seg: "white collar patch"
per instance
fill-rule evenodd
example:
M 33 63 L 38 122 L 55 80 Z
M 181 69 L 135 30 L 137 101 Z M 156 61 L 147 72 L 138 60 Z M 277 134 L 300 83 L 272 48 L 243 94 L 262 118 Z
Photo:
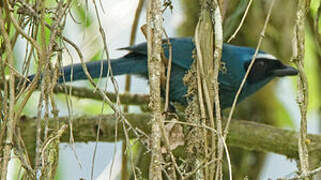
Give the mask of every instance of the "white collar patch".
M 260 58 L 268 59 L 272 60 L 276 60 L 278 59 L 274 56 L 270 54 L 260 53 L 258 53 L 256 57 L 257 59 Z

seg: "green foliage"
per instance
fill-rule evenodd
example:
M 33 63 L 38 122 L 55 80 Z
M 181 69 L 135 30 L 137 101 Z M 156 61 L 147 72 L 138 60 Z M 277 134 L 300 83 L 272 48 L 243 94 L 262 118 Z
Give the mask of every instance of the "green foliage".
M 276 56 L 284 61 L 289 63 L 292 56 L 292 45 L 293 29 L 295 21 L 295 1 L 278 1 L 272 13 L 272 20 L 268 27 L 262 48 L 261 49 L 276 55 Z M 294 128 L 295 124 L 283 103 L 277 98 L 275 88 L 276 82 L 268 86 L 251 98 L 238 106 L 238 113 L 234 116 L 241 119 L 252 120 L 260 119 L 264 123 L 272 124 L 279 127 L 287 127 Z M 315 34 L 307 22 L 306 41 L 305 67 L 309 84 L 309 112 L 314 112 L 319 110 L 321 105 L 321 86 L 321 77 L 320 73 L 321 63 L 321 48 L 317 46 Z M 268 1 L 254 1 L 244 24 L 232 44 L 255 47 L 267 13 Z M 231 35 L 239 24 L 249 0 L 230 0 L 225 15 L 224 30 L 225 40 Z M 191 36 L 194 34 L 195 26 L 198 20 L 199 12 L 199 0 L 180 1 L 185 15 L 183 22 L 177 31 L 180 36 Z M 92 27 L 94 20 L 93 14 L 88 13 L 88 8 L 86 4 L 78 1 L 73 1 L 73 7 L 70 12 L 71 18 L 69 19 L 75 22 L 81 30 L 86 31 Z M 103 102 L 85 99 L 79 99 L 71 97 L 73 103 L 72 107 L 75 114 L 100 114 Z M 36 115 L 39 93 L 36 93 L 28 102 L 23 111 L 24 114 L 29 114 Z M 95 39 L 90 46 L 95 48 L 93 54 L 89 59 L 96 60 L 101 59 L 103 53 L 99 40 Z M 310 6 L 311 14 L 314 19 L 318 16 L 318 9 L 320 5 L 320 0 L 312 0 Z M 59 108 L 66 109 L 66 95 L 59 95 L 55 97 Z M 45 23 L 52 25 L 55 14 L 51 13 L 45 13 Z M 48 28 L 44 28 L 45 42 L 47 46 L 50 40 L 51 32 Z M 13 38 L 16 32 L 13 25 L 11 23 L 8 29 L 10 38 Z M 16 50 L 14 56 L 16 58 L 15 62 L 17 66 L 23 58 Z M 141 152 L 141 144 L 133 147 L 134 157 Z M 37 41 L 41 46 L 41 27 L 38 25 Z M 251 153 L 251 158 L 263 160 L 262 154 Z M 55 5 L 56 1 L 51 0 L 46 1 L 48 7 Z M 56 179 L 62 179 L 61 169 L 59 169 L 57 174 Z M 293 85 L 289 88 L 295 90 L 296 82 L 294 78 L 291 81 Z M 256 169 L 253 173 L 253 177 L 258 176 L 260 169 Z M 240 152 L 245 160 L 249 155 L 245 152 Z M 236 162 L 245 169 L 250 169 L 245 167 L 244 162 Z M 105 104 L 105 112 L 111 112 L 111 109 Z M 0 45 L 3 45 L 3 38 L 0 34 Z M 5 74 L 8 74 L 10 68 L 5 68 Z M 22 98 L 17 100 L 17 104 L 21 104 Z M 1 58 L 7 58 L 5 51 Z M 237 174 L 238 170 L 236 166 L 234 173 Z M 321 28 L 320 20 L 317 25 Z M 59 43 L 61 39 L 54 39 Z M 15 8 L 15 16 L 18 16 Z M 92 33 L 86 36 L 94 36 Z M 32 63 L 38 62 L 33 59 Z M 36 3 L 36 0 L 31 1 Z M 294 103 L 293 106 L 298 106 Z M 88 32 L 93 33 L 93 31 Z
M 313 111 L 318 111 L 321 105 L 320 102 L 321 104 L 320 98 L 315 98 L 317 97 L 321 97 L 320 86 L 321 81 L 320 77 L 320 60 L 318 54 L 319 53 L 315 44 L 313 40 L 313 37 L 310 31 L 306 31 L 306 41 L 305 48 L 306 46 L 305 59 L 305 69 L 307 77 L 309 84 L 309 104 L 308 109 L 310 112 Z
M 74 7 L 73 10 L 77 16 L 77 19 L 76 17 L 75 21 L 80 23 L 84 29 L 89 27 L 92 24 L 93 20 L 92 16 L 89 12 L 88 14 L 88 7 L 86 7 L 87 5 L 82 4 L 84 3 L 78 3 L 77 1 L 73 2 L 78 4 L 72 7 Z

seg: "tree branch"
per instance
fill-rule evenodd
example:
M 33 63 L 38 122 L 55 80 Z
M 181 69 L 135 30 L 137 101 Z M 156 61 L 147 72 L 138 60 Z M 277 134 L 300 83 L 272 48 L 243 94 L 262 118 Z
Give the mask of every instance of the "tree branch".
M 54 87 L 54 92 L 57 93 L 62 93 L 67 94 L 71 91 L 71 95 L 80 98 L 84 98 L 98 100 L 102 101 L 103 100 L 100 94 L 96 91 L 95 90 L 83 87 L 78 87 L 66 85 L 67 86 L 61 85 Z M 143 105 L 148 104 L 149 100 L 149 95 L 143 94 L 131 94 L 126 93 L 122 94 L 119 94 L 119 99 L 121 103 L 121 104 L 132 105 Z M 113 93 L 106 92 L 105 95 L 109 97 L 112 102 L 116 102 L 117 96 L 117 94 Z
M 307 176 L 309 171 L 309 157 L 307 145 L 307 117 L 308 95 L 308 83 L 306 74 L 304 70 L 304 66 L 305 44 L 305 17 L 307 13 L 307 10 L 309 6 L 308 0 L 304 1 L 298 1 L 297 8 L 297 15 L 294 34 L 293 43 L 293 61 L 296 65 L 299 72 L 299 75 L 297 81 L 297 102 L 299 106 L 300 110 L 301 117 L 300 122 L 300 137 L 298 142 L 299 154 L 299 166 L 300 172 L 303 176 Z M 310 178 L 306 177 L 302 178 L 307 180 Z
M 283 155 L 291 159 L 298 159 L 298 139 L 299 135 L 297 132 L 278 128 L 268 125 L 253 122 L 238 120 L 232 120 L 230 126 L 230 131 L 227 138 L 228 145 L 245 149 L 264 152 L 271 152 Z M 98 119 L 101 118 L 100 141 L 107 142 L 114 142 L 115 138 L 114 134 L 116 126 L 117 120 L 114 115 L 100 115 L 96 116 L 82 116 L 74 118 L 73 131 L 75 142 L 83 142 L 96 141 L 96 135 Z M 321 164 L 321 135 L 308 134 L 309 143 L 308 148 L 311 157 L 310 162 L 311 168 L 314 168 Z M 148 113 L 142 114 L 126 114 L 125 117 L 131 124 L 133 128 L 137 128 L 150 135 L 151 127 L 150 120 L 152 116 Z M 33 140 L 36 129 L 36 123 L 34 118 L 25 116 L 21 118 L 19 125 L 22 130 L 21 134 L 28 146 L 32 146 Z M 61 121 L 59 122 L 68 124 L 68 117 L 55 118 L 49 119 L 49 129 L 53 128 L 56 121 Z M 122 126 L 120 122 L 118 125 L 118 132 L 117 137 L 121 140 L 125 138 Z M 61 142 L 69 142 L 69 133 L 64 133 L 61 138 Z M 128 133 L 130 138 L 135 138 L 135 136 L 131 129 Z M 179 119 L 183 119 L 182 115 Z
M 103 101 L 103 99 L 98 91 L 96 90 L 85 87 L 79 87 L 73 86 L 66 84 L 57 84 L 54 89 L 54 93 L 60 94 L 59 93 L 70 95 L 69 94 L 69 93 L 74 97 L 90 99 L 96 100 Z M 119 94 L 119 99 L 122 105 L 144 105 L 148 104 L 149 100 L 149 95 L 145 94 L 134 94 L 122 93 L 124 94 Z M 105 92 L 106 95 L 112 102 L 116 102 L 117 96 L 117 94 L 108 92 Z M 0 82 L 0 90 L 4 90 L 4 84 L 7 82 Z M 18 75 L 16 73 L 16 84 L 24 79 L 17 77 Z
M 151 147 L 151 162 L 149 172 L 149 180 L 162 180 L 162 155 L 160 150 L 162 133 L 163 128 L 162 127 L 164 119 L 161 108 L 161 94 L 160 90 L 161 84 L 161 77 L 162 61 L 161 57 L 162 51 L 163 19 L 162 12 L 162 4 L 161 0 L 154 0 L 148 2 L 146 17 L 147 26 L 146 27 L 147 33 L 148 69 L 148 74 L 150 85 L 150 101 L 149 106 L 153 113 L 153 117 L 151 120 L 152 127 L 150 149 Z

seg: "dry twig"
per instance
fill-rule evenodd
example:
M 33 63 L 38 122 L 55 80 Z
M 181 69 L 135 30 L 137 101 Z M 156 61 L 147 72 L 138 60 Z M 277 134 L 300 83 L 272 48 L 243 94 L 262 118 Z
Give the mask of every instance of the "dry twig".
M 153 112 L 152 124 L 151 141 L 151 162 L 149 174 L 149 179 L 158 180 L 162 180 L 162 169 L 161 165 L 162 161 L 161 146 L 161 126 L 164 122 L 164 117 L 161 111 L 161 95 L 160 97 L 161 74 L 162 58 L 161 60 L 162 46 L 163 23 L 162 10 L 162 4 L 161 0 L 157 0 L 153 1 L 148 1 L 147 18 L 147 33 L 148 55 L 148 67 L 150 87 L 150 107 Z
M 306 176 L 309 174 L 309 159 L 307 139 L 307 117 L 308 95 L 308 84 L 306 75 L 304 71 L 304 66 L 305 44 L 305 16 L 307 13 L 308 4 L 309 0 L 302 0 L 298 1 L 296 25 L 295 25 L 293 41 L 293 60 L 296 65 L 299 72 L 299 77 L 297 81 L 298 86 L 297 95 L 297 103 L 299 104 L 301 116 L 300 127 L 300 135 L 298 143 L 299 158 L 300 162 L 299 167 L 300 167 L 301 175 L 306 179 L 310 179 Z

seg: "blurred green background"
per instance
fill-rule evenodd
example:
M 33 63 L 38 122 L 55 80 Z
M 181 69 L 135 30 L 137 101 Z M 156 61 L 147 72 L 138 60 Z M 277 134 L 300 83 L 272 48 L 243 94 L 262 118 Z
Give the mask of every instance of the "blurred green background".
M 254 95 L 238 105 L 234 118 L 260 122 L 283 128 L 297 130 L 300 116 L 296 101 L 296 78 L 286 78 L 275 80 Z M 307 16 L 306 23 L 306 43 L 305 68 L 309 85 L 309 105 L 308 124 L 310 133 L 320 133 L 320 116 L 321 48 L 318 40 L 320 35 L 314 27 L 314 22 L 319 15 L 318 10 L 321 0 L 312 0 L 310 6 L 310 12 Z M 263 179 L 289 176 L 295 172 L 295 163 L 283 157 L 264 153 L 246 151 L 236 148 L 230 148 L 233 170 L 233 178 L 240 179 L 246 177 L 250 179 Z M 292 41 L 296 12 L 296 1 L 276 1 L 261 49 L 277 57 L 287 64 L 291 63 L 292 49 Z M 100 9 L 103 27 L 107 35 L 107 42 L 111 58 L 118 57 L 126 53 L 115 49 L 128 46 L 132 21 L 138 2 L 131 0 L 109 0 L 102 2 L 105 13 Z M 90 2 L 87 8 L 86 3 L 79 3 L 75 1 L 76 5 L 71 10 L 78 23 L 74 22 L 69 15 L 63 35 L 72 39 L 79 46 L 87 60 L 97 60 L 103 58 L 103 46 L 93 8 Z M 199 13 L 199 0 L 173 1 L 173 9 L 164 11 L 164 26 L 169 36 L 193 36 Z M 69 144 L 60 144 L 60 159 L 57 179 L 69 179 L 90 178 L 91 160 L 95 143 L 76 143 L 76 152 L 83 166 L 81 169 Z M 253 2 L 245 21 L 239 33 L 231 43 L 236 45 L 256 47 L 270 3 L 268 0 L 258 0 Z M 239 24 L 249 0 L 225 0 L 224 33 L 225 40 L 231 35 Z M 113 156 L 121 151 L 121 144 L 99 143 L 95 162 L 94 177 L 98 179 L 109 172 L 106 167 L 110 166 Z M 93 100 L 72 98 L 72 115 L 89 114 L 97 114 L 101 113 L 102 102 Z M 148 93 L 148 84 L 143 80 L 134 76 L 132 84 L 132 93 Z M 22 61 L 26 45 L 23 39 L 19 39 L 18 44 L 15 48 L 16 67 L 22 67 Z M 39 93 L 35 93 L 24 110 L 24 114 L 36 116 Z M 65 95 L 56 95 L 60 115 L 68 115 Z M 79 61 L 71 47 L 66 47 L 71 49 L 70 56 L 67 52 L 63 52 L 64 64 L 74 63 Z M 119 178 L 118 166 L 121 161 L 119 153 L 116 157 L 116 163 L 112 177 Z M 120 89 L 124 91 L 124 76 L 117 78 Z M 139 26 L 145 23 L 145 7 L 139 22 Z M 87 81 L 72 83 L 77 86 L 90 86 Z M 138 31 L 136 43 L 144 41 L 143 35 Z M 130 112 L 140 112 L 140 107 L 130 107 Z M 111 113 L 110 109 L 105 106 L 104 113 Z M 35 63 L 30 69 L 36 70 Z M 104 86 L 104 80 L 98 84 Z M 13 168 L 13 173 L 18 171 Z M 318 27 L 321 22 L 317 22 Z M 109 90 L 113 89 L 110 85 Z

